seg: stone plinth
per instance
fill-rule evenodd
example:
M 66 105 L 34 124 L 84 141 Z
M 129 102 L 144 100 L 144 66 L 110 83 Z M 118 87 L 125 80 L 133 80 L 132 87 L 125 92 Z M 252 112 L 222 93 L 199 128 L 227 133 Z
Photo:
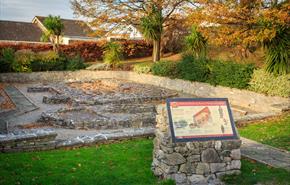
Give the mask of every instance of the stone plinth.
M 168 179 L 172 179 L 176 181 L 176 184 L 184 185 L 195 184 L 221 184 L 219 178 L 226 174 L 236 174 L 240 173 L 241 163 L 241 151 L 240 153 L 241 140 L 206 141 L 200 142 L 195 142 L 173 143 L 168 124 L 167 113 L 165 106 L 158 106 L 157 111 L 157 128 L 155 132 L 154 146 L 152 168 L 155 175 L 161 178 Z

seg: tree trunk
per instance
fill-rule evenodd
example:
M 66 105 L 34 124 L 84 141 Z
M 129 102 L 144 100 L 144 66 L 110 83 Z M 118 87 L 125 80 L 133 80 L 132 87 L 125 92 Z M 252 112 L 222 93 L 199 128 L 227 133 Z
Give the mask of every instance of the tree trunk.
M 56 35 L 56 51 L 58 54 L 59 48 L 59 35 Z
M 154 62 L 160 61 L 160 52 L 161 46 L 160 48 L 161 44 L 161 39 L 157 39 L 159 40 L 154 40 L 153 43 L 153 51 L 152 55 L 153 61 Z

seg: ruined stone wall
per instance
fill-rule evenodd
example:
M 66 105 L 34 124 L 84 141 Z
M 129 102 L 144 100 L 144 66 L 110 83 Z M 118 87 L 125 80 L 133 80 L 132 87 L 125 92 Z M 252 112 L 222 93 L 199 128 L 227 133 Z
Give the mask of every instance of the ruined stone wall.
M 242 107 L 248 108 L 254 111 L 261 112 L 270 112 L 274 111 L 278 112 L 282 110 L 281 104 L 285 105 L 289 107 L 290 100 L 288 98 L 276 97 L 271 97 L 261 94 L 245 90 L 242 90 L 225 87 L 217 86 L 215 87 L 205 83 L 198 82 L 194 82 L 186 81 L 178 79 L 173 79 L 146 74 L 138 74 L 133 72 L 121 71 L 97 71 L 79 70 L 81 71 L 69 72 L 44 72 L 22 73 L 4 73 L 0 74 L 0 82 L 13 82 L 17 83 L 30 82 L 41 82 L 64 81 L 85 81 L 97 79 L 108 78 L 112 78 L 132 81 L 134 82 L 147 84 L 154 85 L 169 89 L 174 90 L 180 91 L 184 93 L 192 94 L 199 97 L 227 97 L 232 105 L 238 105 Z
M 157 127 L 155 134 L 153 156 L 152 169 L 155 175 L 161 178 L 170 179 L 174 179 L 178 185 L 201 184 L 220 184 L 219 178 L 226 174 L 239 174 L 241 166 L 241 151 L 240 153 L 241 140 L 206 141 L 202 142 L 194 142 L 172 143 L 172 140 L 168 124 L 167 111 L 165 107 L 161 105 L 157 109 Z
M 55 149 L 55 139 L 57 135 L 56 133 L 52 131 L 38 130 L 28 130 L 26 131 L 21 131 L 4 135 L 0 135 L 0 152 L 14 152 L 29 151 L 42 150 L 46 150 Z

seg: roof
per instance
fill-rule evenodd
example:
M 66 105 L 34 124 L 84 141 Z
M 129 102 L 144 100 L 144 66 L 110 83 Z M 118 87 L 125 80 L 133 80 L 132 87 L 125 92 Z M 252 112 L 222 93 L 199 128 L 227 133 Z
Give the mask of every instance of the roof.
M 210 111 L 208 107 L 206 107 L 204 108 L 194 115 L 194 117 L 195 117 L 203 113 L 210 113 Z
M 61 20 L 64 25 L 64 36 L 84 37 L 88 37 L 88 34 L 93 31 L 92 30 L 84 21 L 79 20 L 65 19 L 61 19 Z M 35 16 L 42 24 L 43 26 L 43 23 L 46 17 L 42 16 Z
M 40 38 L 42 34 L 42 31 L 37 26 L 37 25 L 31 23 L 23 22 L 10 21 L 0 20 L 0 40 L 6 40 L 19 41 L 23 41 L 40 42 Z

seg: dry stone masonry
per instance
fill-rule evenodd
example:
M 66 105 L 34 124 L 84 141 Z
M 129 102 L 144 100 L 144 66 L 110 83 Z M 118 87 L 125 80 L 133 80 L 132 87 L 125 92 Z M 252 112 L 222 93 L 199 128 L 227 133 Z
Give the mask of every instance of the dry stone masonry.
M 153 88 L 149 85 L 140 84 L 112 79 L 104 79 L 100 80 L 96 80 L 80 82 L 64 82 L 35 85 L 27 89 L 28 93 L 48 92 L 52 95 L 43 97 L 43 103 L 48 104 L 65 104 L 64 108 L 43 112 L 40 119 L 37 121 L 46 123 L 53 126 L 74 129 L 112 129 L 133 128 L 152 127 L 155 123 L 155 104 L 164 100 L 169 97 L 176 96 L 177 92 L 157 87 Z
M 176 180 L 176 184 L 182 185 L 209 184 L 220 184 L 221 182 L 219 178 L 227 174 L 239 174 L 241 166 L 241 151 L 240 153 L 241 140 L 231 140 L 213 141 L 195 142 L 173 143 L 169 128 L 167 115 L 167 111 L 164 105 L 160 105 L 157 109 L 157 114 L 156 118 L 157 124 L 157 128 L 155 131 L 154 147 L 153 156 L 152 169 L 155 175 L 161 178 Z

